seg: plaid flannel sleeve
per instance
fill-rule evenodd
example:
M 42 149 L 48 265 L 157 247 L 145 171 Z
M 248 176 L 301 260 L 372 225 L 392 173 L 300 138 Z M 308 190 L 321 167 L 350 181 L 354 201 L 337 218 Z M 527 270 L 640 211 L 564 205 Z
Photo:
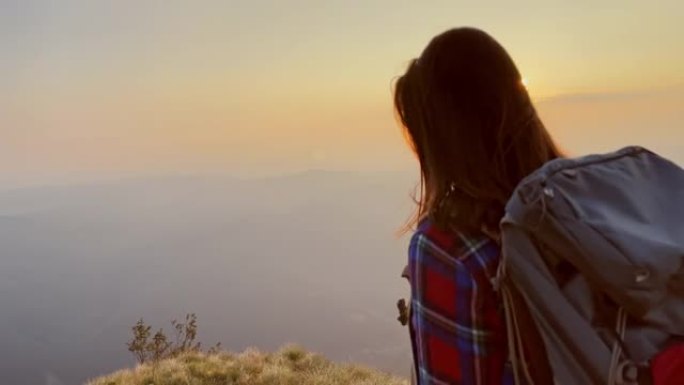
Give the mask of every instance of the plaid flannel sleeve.
M 507 357 L 505 341 L 505 326 L 500 309 L 499 300 L 490 283 L 491 277 L 495 274 L 499 259 L 499 247 L 486 237 L 479 240 L 469 239 L 463 236 L 442 233 L 429 226 L 413 235 L 409 250 L 409 264 L 412 292 L 410 325 L 419 385 L 449 385 L 453 384 L 474 385 L 499 385 L 510 382 L 504 379 L 504 368 Z

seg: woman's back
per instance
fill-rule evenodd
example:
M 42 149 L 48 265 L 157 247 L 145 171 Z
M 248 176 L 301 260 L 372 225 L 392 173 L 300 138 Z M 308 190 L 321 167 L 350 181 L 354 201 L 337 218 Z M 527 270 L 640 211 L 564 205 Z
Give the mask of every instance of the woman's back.
M 490 283 L 495 276 L 500 258 L 499 246 L 486 235 L 470 236 L 440 229 L 429 220 L 424 220 L 418 227 L 411 240 L 409 248 L 409 271 L 412 290 L 410 328 L 420 384 L 444 383 L 451 384 L 512 384 L 511 372 L 505 370 L 507 356 L 505 326 L 500 299 Z

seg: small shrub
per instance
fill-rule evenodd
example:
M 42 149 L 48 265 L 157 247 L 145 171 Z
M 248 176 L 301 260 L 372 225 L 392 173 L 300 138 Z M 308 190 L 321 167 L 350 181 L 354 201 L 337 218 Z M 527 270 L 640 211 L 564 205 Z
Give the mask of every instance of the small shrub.
M 148 358 L 148 349 L 151 326 L 146 325 L 142 318 L 132 327 L 133 337 L 131 341 L 127 343 L 128 349 L 136 358 L 139 363 L 142 364 L 146 362 Z
M 182 354 L 190 352 L 202 352 L 201 344 L 197 339 L 198 324 L 196 315 L 192 313 L 186 315 L 185 322 L 180 322 L 174 319 L 171 323 L 174 330 L 174 341 L 170 341 L 164 330 L 160 328 L 153 336 L 151 333 L 152 327 L 146 324 L 142 318 L 131 328 L 133 335 L 132 339 L 126 344 L 129 350 L 135 357 L 139 364 L 151 363 L 154 364 L 164 359 L 176 357 Z M 222 344 L 218 343 L 208 350 L 209 353 L 218 353 Z

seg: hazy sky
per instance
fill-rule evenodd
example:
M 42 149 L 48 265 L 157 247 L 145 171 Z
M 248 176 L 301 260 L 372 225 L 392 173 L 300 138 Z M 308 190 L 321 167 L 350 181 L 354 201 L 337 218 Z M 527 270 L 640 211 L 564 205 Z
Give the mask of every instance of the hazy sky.
M 682 131 L 682 86 L 684 82 L 684 3 L 677 1 L 420 1 L 379 0 L 275 1 L 63 1 L 0 0 L 0 184 L 49 183 L 87 177 L 134 173 L 225 171 L 238 174 L 287 172 L 310 168 L 361 169 L 398 169 L 409 166 L 411 160 L 393 119 L 391 108 L 391 81 L 434 35 L 452 26 L 470 25 L 483 28 L 500 40 L 517 62 L 535 99 L 556 98 L 548 114 L 555 125 L 549 128 L 579 149 L 603 126 L 562 128 L 564 124 L 588 123 L 576 120 L 577 98 L 583 99 L 581 113 L 613 114 L 619 126 L 622 96 L 634 101 L 648 89 L 651 106 L 669 105 L 674 122 L 663 122 L 659 132 L 668 152 L 684 151 Z M 639 141 L 652 135 L 646 126 L 618 139 Z M 607 113 L 590 95 L 596 93 L 615 101 Z M 641 117 L 651 116 L 654 110 L 643 108 Z M 605 147 L 622 142 L 606 139 Z

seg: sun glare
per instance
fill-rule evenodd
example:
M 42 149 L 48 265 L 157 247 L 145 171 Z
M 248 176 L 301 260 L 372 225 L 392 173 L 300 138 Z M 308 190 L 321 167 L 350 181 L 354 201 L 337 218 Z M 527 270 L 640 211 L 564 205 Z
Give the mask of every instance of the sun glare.
M 527 88 L 528 86 L 528 79 L 524 77 L 522 79 L 521 77 L 521 82 L 524 87 Z

